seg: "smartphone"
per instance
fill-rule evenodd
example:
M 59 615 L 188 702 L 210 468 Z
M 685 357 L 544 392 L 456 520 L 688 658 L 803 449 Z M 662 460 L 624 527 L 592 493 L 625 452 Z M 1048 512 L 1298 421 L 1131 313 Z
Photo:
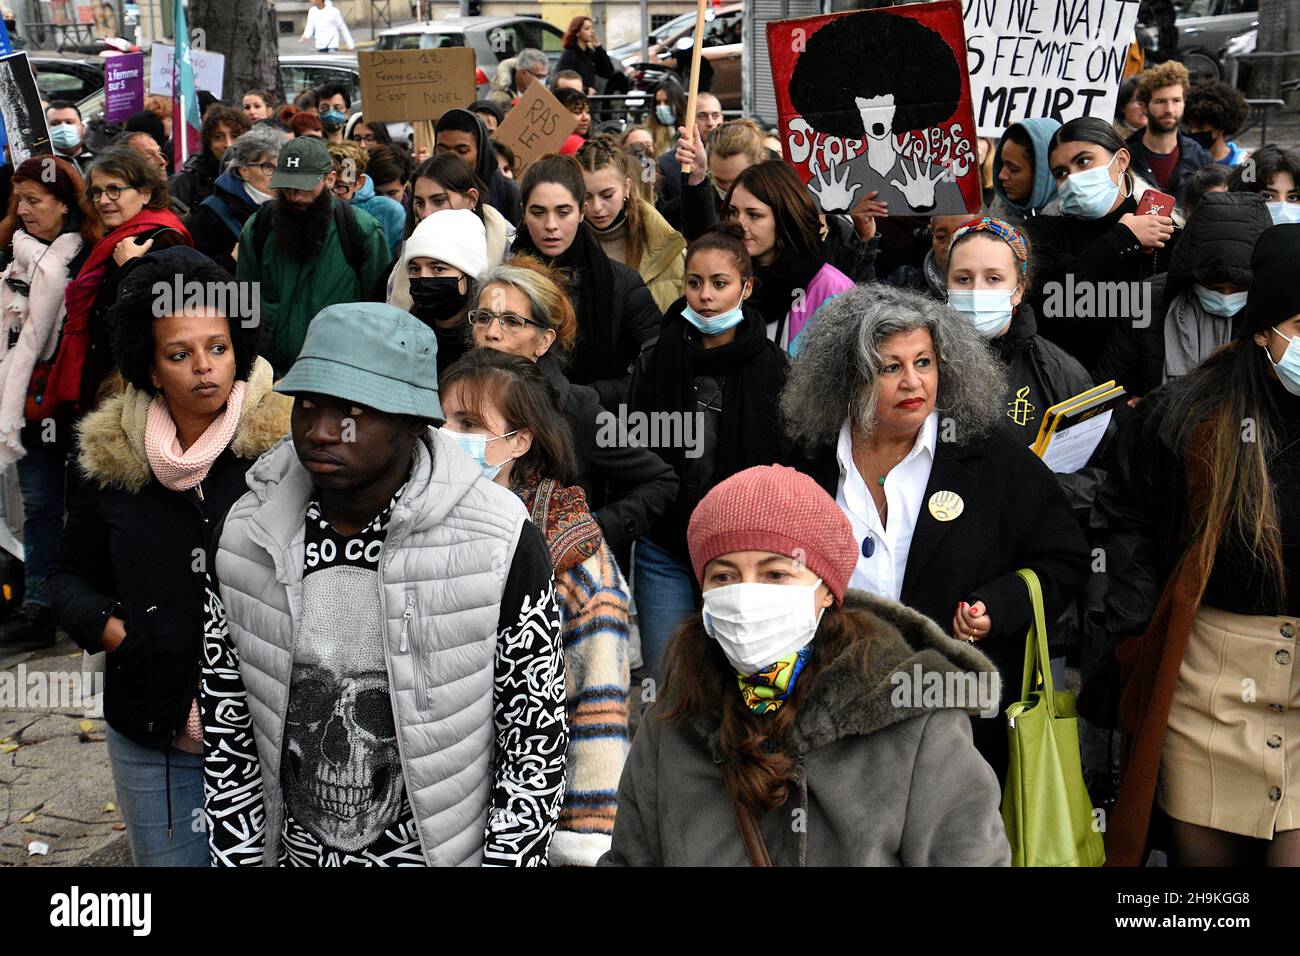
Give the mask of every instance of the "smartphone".
M 1136 211 L 1136 215 L 1154 215 L 1171 217 L 1176 202 L 1174 197 L 1154 189 L 1149 189 L 1142 196 Z
M 1172 217 L 1173 212 L 1176 201 L 1174 197 L 1154 189 L 1149 189 L 1142 196 L 1136 210 L 1136 215 L 1150 215 Z M 1155 250 L 1143 248 L 1142 252 L 1146 255 L 1154 255 Z

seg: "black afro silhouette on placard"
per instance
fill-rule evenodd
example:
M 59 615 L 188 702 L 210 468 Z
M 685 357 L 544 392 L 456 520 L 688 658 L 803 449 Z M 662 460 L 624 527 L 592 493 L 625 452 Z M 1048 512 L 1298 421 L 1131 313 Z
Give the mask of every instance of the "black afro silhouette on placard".
M 961 73 L 952 49 L 939 33 L 909 17 L 886 13 L 857 13 L 831 21 L 809 37 L 791 77 L 789 91 L 793 106 L 814 129 L 850 140 L 866 135 L 854 97 L 877 97 L 892 93 L 896 107 L 891 131 L 895 134 L 932 127 L 947 121 L 957 108 L 961 94 Z

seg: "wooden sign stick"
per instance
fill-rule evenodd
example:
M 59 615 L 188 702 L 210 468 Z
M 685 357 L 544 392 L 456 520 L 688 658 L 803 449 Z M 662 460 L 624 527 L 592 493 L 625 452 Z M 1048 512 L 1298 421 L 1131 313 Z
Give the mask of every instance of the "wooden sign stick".
M 694 31 L 686 123 L 687 137 L 693 144 L 696 125 L 695 120 L 699 83 L 702 42 L 706 8 L 710 0 L 697 0 L 697 16 Z M 682 164 L 682 173 L 688 176 L 691 171 L 692 164 Z

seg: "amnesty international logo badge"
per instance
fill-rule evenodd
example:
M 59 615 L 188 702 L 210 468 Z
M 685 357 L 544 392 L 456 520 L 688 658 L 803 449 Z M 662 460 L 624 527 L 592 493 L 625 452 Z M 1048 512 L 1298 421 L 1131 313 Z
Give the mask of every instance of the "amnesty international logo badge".
M 1025 386 L 1016 391 L 1016 399 L 1008 404 L 1007 416 L 1016 424 L 1023 427 L 1027 424 L 1030 414 L 1036 411 L 1036 407 L 1028 401 L 1029 386 Z

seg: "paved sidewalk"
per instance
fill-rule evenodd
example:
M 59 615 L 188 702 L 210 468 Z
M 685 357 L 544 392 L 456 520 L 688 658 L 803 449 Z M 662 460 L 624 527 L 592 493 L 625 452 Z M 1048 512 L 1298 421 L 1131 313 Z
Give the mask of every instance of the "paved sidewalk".
M 9 655 L 0 650 L 0 867 L 42 865 L 130 865 L 129 847 L 115 795 L 104 735 L 104 721 L 91 715 L 101 714 L 100 697 L 91 697 L 94 686 L 82 684 L 81 651 L 64 636 L 53 647 Z M 33 843 L 49 846 L 46 854 L 30 852 Z

